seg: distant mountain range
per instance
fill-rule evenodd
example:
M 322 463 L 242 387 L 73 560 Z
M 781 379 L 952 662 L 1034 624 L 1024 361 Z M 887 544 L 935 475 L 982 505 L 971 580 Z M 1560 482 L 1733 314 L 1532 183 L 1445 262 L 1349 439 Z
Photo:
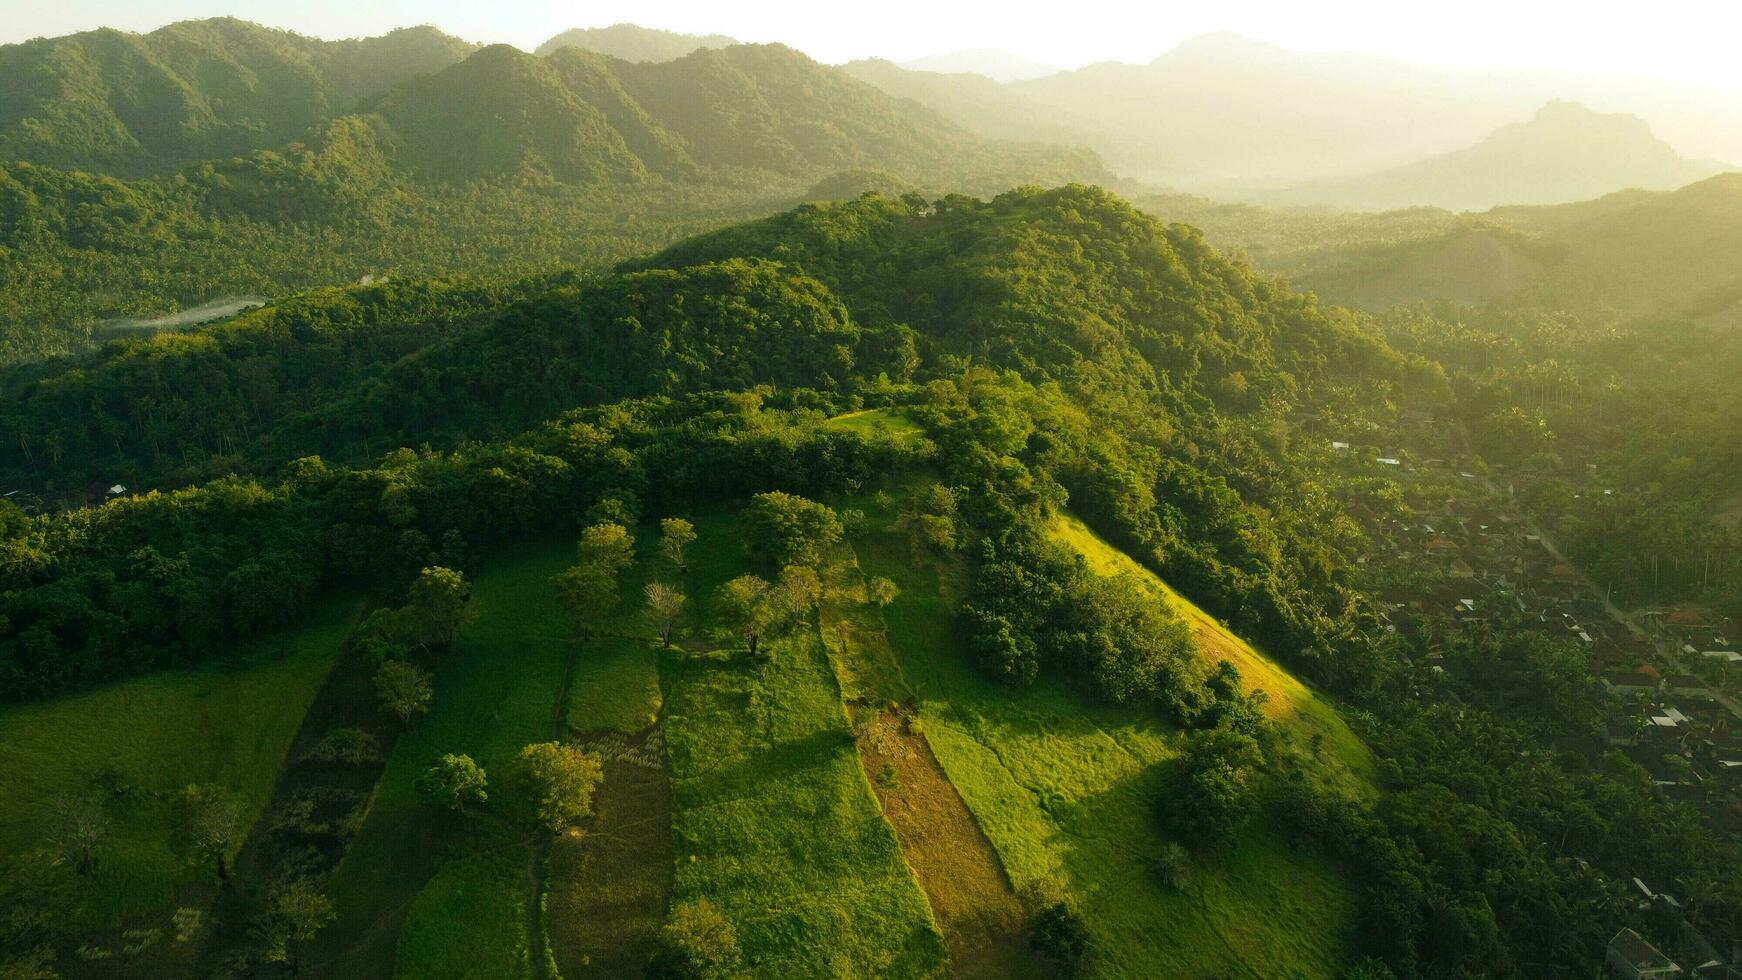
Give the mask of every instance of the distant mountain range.
M 1366 177 L 1476 146 L 1500 128 L 1526 118 L 1545 103 L 1572 98 L 1602 113 L 1626 112 L 1645 118 L 1662 137 L 1690 157 L 1742 160 L 1742 99 L 1634 81 L 1498 71 L 1464 72 L 1418 66 L 1357 54 L 1296 52 L 1228 33 L 1191 39 L 1148 64 L 1104 63 L 1028 80 L 1000 83 L 983 76 L 916 71 L 885 61 L 858 61 L 845 66 L 850 73 L 899 97 L 914 99 L 982 135 L 1007 138 L 1016 133 L 1043 134 L 1039 138 L 1080 142 L 1100 153 L 1114 170 L 1131 177 L 1213 197 L 1275 201 L 1283 189 Z M 1579 187 L 1601 193 L 1628 185 L 1581 181 Z
M 1687 160 L 1653 134 L 1644 120 L 1626 114 L 1599 114 L 1574 103 L 1556 101 L 1539 110 L 1530 121 L 1504 126 L 1474 146 L 1354 178 L 1296 186 L 1276 195 L 1277 201 L 1370 210 L 1431 206 L 1474 212 L 1506 204 L 1559 204 L 1591 199 L 1622 189 L 1669 190 L 1715 174 L 1719 166 Z
M 662 62 L 675 60 L 696 50 L 721 48 L 739 43 L 733 38 L 721 34 L 696 35 L 646 28 L 626 22 L 602 28 L 572 29 L 557 35 L 539 46 L 534 53 L 543 56 L 565 47 L 573 47 L 633 62 Z
M 942 73 L 947 74 L 972 73 L 1000 82 L 1017 81 L 1047 76 L 1061 71 L 1058 67 L 1033 61 L 1008 52 L 994 49 L 971 49 L 931 55 L 903 62 L 900 67 L 913 71 Z

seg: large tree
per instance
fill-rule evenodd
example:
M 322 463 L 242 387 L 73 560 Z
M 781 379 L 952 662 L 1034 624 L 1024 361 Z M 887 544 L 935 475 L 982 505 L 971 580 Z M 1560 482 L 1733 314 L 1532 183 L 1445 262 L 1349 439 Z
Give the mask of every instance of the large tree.
M 755 560 L 770 570 L 793 564 L 814 565 L 820 563 L 826 549 L 841 539 L 844 531 L 834 511 L 824 505 L 800 496 L 774 491 L 756 495 L 744 512 L 744 531 L 746 551 Z
M 420 796 L 427 802 L 441 809 L 462 813 L 470 806 L 483 804 L 488 798 L 486 773 L 469 755 L 449 753 L 442 756 L 417 779 L 416 788 Z
M 378 695 L 383 708 L 404 723 L 409 722 L 412 716 L 428 711 L 433 697 L 433 689 L 428 672 L 414 664 L 397 660 L 383 663 L 376 673 L 375 680 Z
M 527 744 L 517 758 L 516 775 L 527 811 L 535 824 L 551 831 L 559 831 L 590 814 L 594 792 L 603 775 L 601 759 L 576 747 L 558 742 Z
M 744 641 L 752 657 L 756 655 L 759 642 L 769 623 L 769 604 L 767 600 L 771 587 L 767 581 L 755 575 L 746 574 L 728 581 L 721 586 L 715 596 L 716 615 L 723 625 Z

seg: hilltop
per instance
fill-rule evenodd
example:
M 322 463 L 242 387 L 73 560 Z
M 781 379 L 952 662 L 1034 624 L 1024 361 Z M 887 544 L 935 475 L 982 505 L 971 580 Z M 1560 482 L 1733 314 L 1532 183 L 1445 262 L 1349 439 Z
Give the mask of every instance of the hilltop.
M 698 50 L 723 48 L 739 43 L 733 38 L 720 34 L 696 35 L 641 27 L 630 23 L 619 23 L 607 27 L 571 29 L 558 34 L 538 46 L 534 53 L 540 56 L 546 56 L 566 47 L 572 47 L 631 62 L 662 62 L 675 60 Z

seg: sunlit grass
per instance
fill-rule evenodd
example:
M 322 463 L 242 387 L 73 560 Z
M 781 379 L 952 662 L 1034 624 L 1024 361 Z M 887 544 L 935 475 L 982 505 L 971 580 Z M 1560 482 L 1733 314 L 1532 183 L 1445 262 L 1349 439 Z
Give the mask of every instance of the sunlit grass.
M 224 787 L 241 801 L 243 826 L 251 825 L 268 799 L 282 761 L 345 636 L 356 607 L 347 601 L 324 604 L 306 627 L 250 644 L 240 655 L 241 666 L 162 672 L 43 702 L 0 709 L 0 768 L 7 788 L 0 796 L 0 852 L 11 853 L 42 846 L 50 828 L 49 804 L 59 796 L 102 785 L 112 825 L 90 885 L 98 925 L 165 905 L 181 884 L 209 876 L 210 870 L 192 867 L 172 848 L 177 794 L 189 784 L 208 783 Z

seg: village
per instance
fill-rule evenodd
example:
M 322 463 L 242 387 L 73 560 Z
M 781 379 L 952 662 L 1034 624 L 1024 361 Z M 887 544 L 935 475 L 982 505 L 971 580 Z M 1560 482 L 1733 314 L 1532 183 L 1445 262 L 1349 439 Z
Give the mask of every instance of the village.
M 1386 628 L 1411 639 L 1418 654 L 1410 663 L 1424 685 L 1443 682 L 1445 646 L 1462 631 L 1528 632 L 1586 647 L 1593 674 L 1609 696 L 1604 718 L 1595 719 L 1588 752 L 1620 751 L 1648 772 L 1659 796 L 1693 806 L 1715 829 L 1742 838 L 1742 625 L 1693 604 L 1625 611 L 1614 606 L 1604 589 L 1566 559 L 1552 539 L 1525 517 L 1501 475 L 1468 453 L 1447 448 L 1439 457 L 1421 455 L 1404 447 L 1363 445 L 1340 439 L 1329 442 L 1335 466 L 1347 474 L 1389 477 L 1399 484 L 1411 506 L 1410 519 L 1381 517 L 1358 506 L 1351 513 L 1369 533 L 1370 549 L 1362 561 Z M 1632 881 L 1640 908 L 1655 906 L 1683 923 L 1681 947 L 1662 952 L 1631 929 L 1620 930 L 1609 945 L 1607 967 L 1615 977 L 1742 978 L 1742 950 L 1717 950 L 1683 919 L 1675 882 Z M 1451 429 L 1418 417 L 1411 428 L 1422 445 L 1453 446 Z M 1584 493 L 1615 493 L 1592 478 Z

